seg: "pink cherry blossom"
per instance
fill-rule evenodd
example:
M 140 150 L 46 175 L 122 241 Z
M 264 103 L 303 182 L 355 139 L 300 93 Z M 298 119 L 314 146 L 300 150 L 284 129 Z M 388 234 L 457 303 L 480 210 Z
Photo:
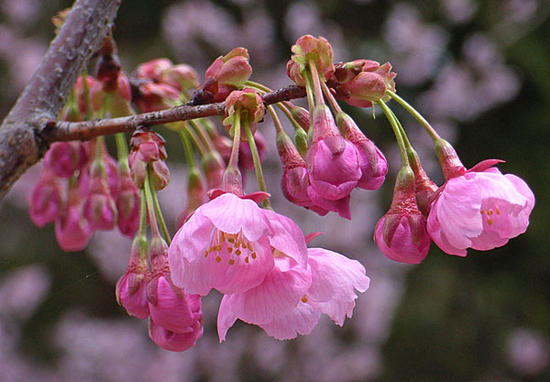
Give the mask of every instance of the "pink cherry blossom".
M 360 159 L 356 148 L 351 142 L 343 138 L 338 131 L 332 113 L 324 104 L 316 107 L 313 117 L 313 141 L 311 146 L 308 150 L 306 159 L 311 185 L 318 194 L 324 198 L 331 200 L 341 199 L 349 195 L 361 177 Z
M 118 214 L 117 226 L 122 234 L 131 237 L 134 235 L 137 230 L 139 225 L 140 203 L 141 197 L 140 199 L 139 191 L 134 184 L 128 171 L 121 173 L 120 180 L 120 191 L 116 203 Z
M 517 236 L 525 231 L 529 223 L 529 216 L 534 206 L 535 200 L 533 193 L 525 182 L 517 176 L 510 174 L 503 175 L 497 168 L 482 169 L 479 165 L 470 170 L 465 172 L 461 175 L 448 179 L 444 185 L 439 189 L 428 216 L 427 226 L 429 234 L 436 244 L 446 253 L 461 256 L 466 256 L 466 249 L 471 248 L 479 250 L 487 250 L 502 246 L 507 243 L 509 239 Z
M 40 227 L 42 227 L 48 223 L 55 221 L 59 217 L 63 210 L 63 201 L 66 185 L 64 180 L 58 178 L 45 169 L 29 197 L 28 203 L 29 207 L 29 213 L 33 223 Z
M 149 317 L 150 313 L 146 293 L 146 286 L 151 277 L 147 260 L 147 239 L 143 236 L 138 236 L 133 240 L 128 267 L 126 272 L 117 282 L 115 291 L 118 303 L 124 307 L 128 313 L 142 319 Z
M 396 261 L 413 264 L 418 264 L 425 258 L 429 250 L 431 242 L 430 238 L 426 230 L 426 219 L 422 214 L 417 205 L 415 191 L 415 176 L 413 170 L 407 166 L 401 169 L 397 176 L 392 203 L 389 210 L 378 222 L 375 229 L 375 239 L 378 246 L 383 253 L 389 258 Z
M 193 294 L 206 295 L 212 287 L 226 294 L 243 292 L 260 284 L 273 266 L 273 257 L 268 237 L 272 232 L 272 228 L 263 210 L 253 200 L 243 199 L 232 193 L 225 193 L 198 208 L 185 224 L 176 233 L 168 251 L 172 279 L 175 285 Z
M 55 222 L 55 230 L 56 238 L 61 248 L 65 251 L 78 251 L 85 248 L 93 232 L 88 223 L 82 216 L 82 206 L 80 201 L 75 195 L 77 190 L 73 190 L 69 198 L 69 203 L 66 210 Z
M 152 278 L 147 285 L 147 300 L 152 320 L 157 324 L 170 331 L 177 333 L 182 333 L 202 319 L 201 303 L 199 295 L 192 295 L 173 285 L 170 276 L 170 272 L 168 266 L 168 257 L 167 253 L 168 247 L 164 241 L 158 237 L 154 237 L 151 242 L 150 252 L 152 269 Z
M 69 142 L 56 142 L 52 144 L 45 156 L 45 164 L 57 177 L 69 178 L 73 176 L 74 172 L 84 166 L 88 159 L 86 151 L 82 143 L 78 141 L 73 141 Z
M 218 333 L 221 341 L 225 340 L 227 330 L 239 319 L 245 322 L 258 325 L 265 330 L 267 334 L 277 339 L 291 339 L 299 335 L 308 335 L 316 325 L 322 313 L 326 314 L 338 325 L 342 326 L 346 317 L 351 317 L 357 296 L 355 291 L 364 292 L 369 286 L 369 280 L 362 265 L 355 260 L 351 260 L 339 254 L 320 248 L 308 249 L 308 262 L 307 267 L 292 262 L 288 257 L 277 257 L 275 266 L 270 274 L 260 286 L 241 294 L 223 296 L 218 315 Z

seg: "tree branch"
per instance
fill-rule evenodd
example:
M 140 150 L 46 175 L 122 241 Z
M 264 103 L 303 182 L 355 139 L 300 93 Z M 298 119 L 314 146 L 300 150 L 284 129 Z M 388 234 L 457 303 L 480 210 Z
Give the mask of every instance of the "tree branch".
M 121 0 L 77 0 L 57 36 L 51 44 L 42 62 L 16 103 L 0 127 L 0 197 L 1 199 L 20 175 L 39 160 L 47 150 L 50 141 L 44 138 L 44 129 L 48 129 L 47 121 L 55 118 L 78 76 L 89 59 L 99 48 L 116 15 Z
M 149 126 L 215 115 L 224 115 L 225 102 L 202 105 L 182 105 L 160 111 L 144 113 L 132 116 L 79 122 L 49 121 L 48 126 L 44 131 L 44 137 L 50 141 L 87 140 L 99 136 L 112 134 L 120 132 L 128 132 L 132 131 L 139 126 Z M 278 102 L 297 98 L 301 98 L 305 96 L 305 89 L 296 85 L 292 85 L 264 95 L 264 100 L 267 105 Z

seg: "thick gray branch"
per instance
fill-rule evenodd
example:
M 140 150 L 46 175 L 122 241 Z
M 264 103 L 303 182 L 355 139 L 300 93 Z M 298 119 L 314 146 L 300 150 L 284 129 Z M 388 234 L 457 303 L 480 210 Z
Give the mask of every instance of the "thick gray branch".
M 26 170 L 40 159 L 48 148 L 48 140 L 44 139 L 42 131 L 47 121 L 56 117 L 80 72 L 93 53 L 99 49 L 104 37 L 111 27 L 121 0 L 77 0 L 67 18 L 61 30 L 50 46 L 40 66 L 0 127 L 0 199 L 4 196 L 11 186 L 20 176 Z

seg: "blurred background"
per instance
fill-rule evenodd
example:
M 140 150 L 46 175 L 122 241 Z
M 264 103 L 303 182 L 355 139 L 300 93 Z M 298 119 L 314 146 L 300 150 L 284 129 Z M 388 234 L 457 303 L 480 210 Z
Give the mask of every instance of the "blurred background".
M 287 203 L 279 190 L 281 172 L 275 152 L 272 123 L 268 120 L 259 127 L 268 139 L 269 154 L 265 163 L 276 210 L 295 219 L 306 232 L 326 232 L 313 244 L 338 251 L 365 264 L 372 287 L 358 299 L 354 315 L 341 329 L 324 317 L 311 335 L 291 341 L 275 341 L 258 328 L 239 323 L 229 331 L 227 342 L 219 345 L 214 324 L 220 296 L 211 295 L 204 299 L 205 333 L 192 350 L 176 354 L 158 348 L 148 339 L 146 322 L 128 316 L 114 299 L 114 284 L 127 267 L 130 241 L 115 232 L 97 233 L 86 251 L 65 254 L 57 245 L 51 224 L 40 230 L 32 224 L 26 211 L 26 195 L 36 182 L 39 166 L 29 170 L 0 205 L 0 381 L 9 381 L 439 381 L 550 381 L 550 183 L 550 2 L 546 0 L 442 0 L 386 1 L 377 0 L 275 1 L 223 0 L 207 1 L 125 0 L 119 10 L 115 33 L 124 69 L 129 73 L 140 63 L 160 56 L 193 65 L 201 75 L 212 60 L 238 45 L 249 48 L 254 80 L 275 88 L 289 84 L 285 69 L 290 47 L 301 34 L 323 35 L 332 43 L 336 61 L 367 58 L 394 64 L 398 92 L 418 108 L 456 148 L 467 168 L 486 158 L 502 158 L 501 172 L 519 174 L 534 190 L 537 200 L 528 232 L 499 249 L 484 253 L 470 250 L 467 258 L 445 255 L 434 246 L 421 266 L 400 265 L 385 258 L 371 241 L 375 223 L 388 207 L 400 158 L 388 125 L 382 115 L 372 119 L 371 110 L 346 109 L 386 154 L 391 167 L 386 183 L 378 192 L 354 191 L 352 198 L 352 222 L 331 215 L 323 218 Z M 0 0 L 0 117 L 5 115 L 37 66 L 54 32 L 49 18 L 73 2 L 66 0 Z M 171 223 L 185 204 L 185 169 L 176 135 L 160 130 L 167 140 L 173 181 L 159 196 Z M 430 138 L 394 103 L 390 103 L 404 124 L 430 175 L 440 184 L 442 178 L 432 155 Z

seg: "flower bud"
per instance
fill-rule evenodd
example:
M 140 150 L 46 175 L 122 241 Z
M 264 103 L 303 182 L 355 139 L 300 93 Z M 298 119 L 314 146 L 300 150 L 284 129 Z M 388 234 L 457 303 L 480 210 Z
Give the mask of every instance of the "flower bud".
M 109 230 L 113 229 L 116 223 L 118 214 L 114 198 L 111 196 L 107 182 L 103 174 L 99 173 L 93 169 L 96 166 L 92 165 L 89 191 L 84 204 L 84 215 L 88 221 L 92 230 Z
M 162 77 L 162 73 L 167 70 L 174 66 L 173 65 L 172 61 L 166 58 L 158 58 L 146 62 L 139 65 L 135 72 L 136 77 L 139 78 L 149 79 L 156 82 L 160 82 Z
M 147 240 L 145 236 L 139 235 L 133 240 L 128 267 L 126 272 L 117 282 L 115 291 L 117 302 L 125 308 L 128 313 L 139 318 L 144 319 L 150 315 L 146 294 L 146 286 L 151 277 L 147 261 Z
M 389 258 L 396 261 L 412 264 L 418 264 L 425 258 L 429 250 L 431 240 L 426 230 L 426 219 L 417 207 L 414 189 L 415 179 L 413 171 L 408 167 L 402 167 L 396 180 L 392 204 L 389 210 L 378 222 L 375 229 L 375 240 L 381 251 Z
M 154 320 L 149 320 L 149 335 L 153 342 L 154 342 L 163 349 L 176 352 L 182 352 L 192 347 L 203 334 L 203 329 L 201 321 L 196 321 L 193 325 L 187 328 L 185 332 L 180 333 L 176 333 L 165 328 L 155 323 Z
M 362 175 L 357 184 L 358 187 L 369 190 L 376 190 L 381 186 L 385 179 L 388 168 L 387 162 L 383 154 L 373 142 L 365 136 L 350 116 L 341 111 L 336 117 L 337 124 L 343 136 L 355 145 L 359 154 L 361 171 Z
M 152 278 L 147 285 L 147 299 L 152 320 L 157 324 L 168 330 L 178 333 L 184 333 L 197 322 L 201 322 L 202 316 L 200 297 L 197 295 L 191 295 L 186 293 L 181 289 L 175 286 L 171 281 L 168 263 L 167 244 L 158 236 L 152 238 L 150 250 L 152 270 Z
M 263 120 L 265 113 L 264 98 L 253 89 L 249 88 L 246 88 L 241 91 L 234 91 L 227 97 L 225 107 L 225 113 L 226 117 L 223 121 L 223 125 L 228 127 L 228 132 L 231 137 L 234 133 L 233 128 L 235 121 L 235 114 L 239 112 L 240 118 L 241 126 L 248 122 L 253 135 L 255 133 L 256 127 L 256 123 Z M 244 128 L 242 127 L 241 130 L 241 138 L 244 142 L 247 140 Z
M 144 112 L 158 111 L 172 107 L 180 98 L 180 93 L 178 89 L 164 83 L 145 82 L 139 86 L 139 91 L 135 98 L 135 102 L 141 111 Z
M 133 237 L 139 226 L 140 210 L 140 196 L 139 191 L 133 182 L 128 169 L 125 165 L 125 171 L 121 171 L 120 185 L 120 191 L 116 203 L 118 214 L 118 218 L 117 225 L 121 233 L 126 236 Z
M 56 176 L 64 178 L 69 178 L 73 176 L 75 171 L 83 167 L 88 160 L 88 157 L 85 149 L 83 145 L 80 141 L 72 141 L 70 142 L 56 142 L 51 145 L 50 148 L 46 154 L 44 162 L 46 167 L 52 171 Z
M 31 219 L 36 226 L 42 227 L 48 223 L 55 221 L 60 215 L 64 209 L 63 196 L 65 192 L 65 187 L 63 180 L 56 177 L 45 169 L 40 179 L 34 188 L 28 200 L 29 208 L 29 212 Z
M 373 102 L 380 100 L 388 101 L 391 98 L 386 93 L 387 89 L 395 92 L 395 84 L 394 79 L 396 75 L 391 69 L 391 63 L 386 63 L 381 66 L 378 62 L 369 60 L 357 60 L 350 62 L 337 64 L 334 74 L 328 81 L 335 90 L 336 96 L 351 105 L 361 107 L 371 107 Z
M 78 251 L 85 248 L 93 232 L 90 228 L 89 224 L 83 216 L 82 211 L 82 205 L 78 194 L 78 190 L 74 189 L 69 191 L 68 204 L 65 211 L 59 216 L 55 222 L 55 233 L 59 246 L 65 251 Z
M 181 91 L 185 91 L 193 89 L 198 86 L 197 78 L 198 78 L 196 71 L 190 66 L 185 64 L 180 64 L 171 67 L 163 71 L 161 74 L 160 82 L 165 83 Z
M 361 171 L 359 153 L 353 144 L 341 136 L 338 131 L 331 113 L 326 105 L 320 105 L 315 108 L 313 119 L 313 142 L 308 150 L 306 160 L 308 167 L 310 184 L 320 197 L 331 200 L 337 200 L 348 196 L 361 178 Z
M 304 35 L 297 40 L 295 44 L 290 48 L 293 54 L 287 66 L 287 73 L 292 80 L 298 85 L 305 86 L 305 82 L 301 73 L 305 70 L 307 63 L 312 62 L 316 67 L 318 72 L 327 79 L 331 76 L 334 70 L 333 59 L 333 54 L 332 47 L 325 38 L 321 37 L 316 38 L 310 35 Z

